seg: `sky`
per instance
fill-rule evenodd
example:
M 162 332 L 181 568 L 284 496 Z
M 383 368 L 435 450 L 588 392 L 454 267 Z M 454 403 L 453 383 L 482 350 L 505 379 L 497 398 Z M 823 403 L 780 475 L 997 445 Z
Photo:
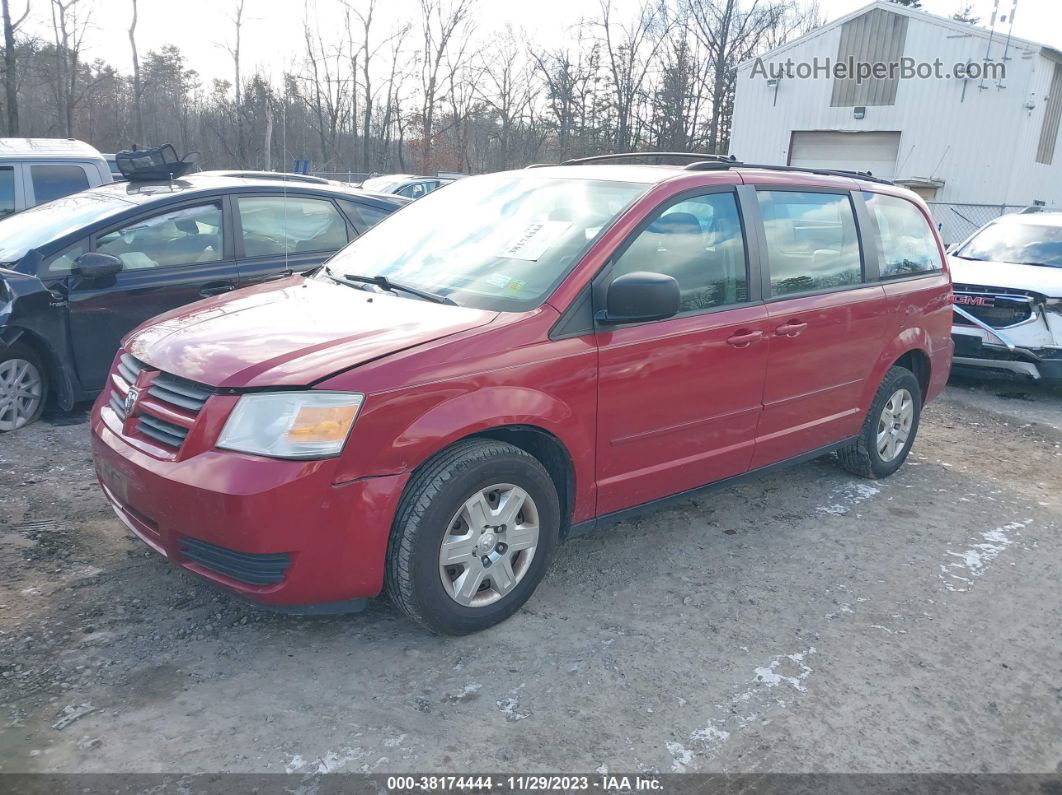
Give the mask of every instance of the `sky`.
M 138 48 L 141 54 L 169 43 L 178 44 L 189 64 L 207 80 L 217 77 L 231 79 L 232 61 L 226 47 L 233 39 L 232 12 L 236 0 L 139 0 Z M 246 0 L 241 61 L 246 74 L 258 67 L 275 79 L 291 68 L 301 50 L 305 0 Z M 562 44 L 579 18 L 591 15 L 599 8 L 599 0 L 479 0 L 477 26 L 481 35 L 510 25 L 533 40 L 551 46 Z M 88 58 L 103 58 L 127 74 L 132 70 L 127 30 L 131 15 L 131 0 L 82 0 L 94 9 L 84 48 Z M 1012 35 L 1062 49 L 1062 0 L 1018 0 Z M 381 31 L 402 19 L 416 19 L 418 0 L 384 0 L 379 5 L 385 15 L 380 24 Z M 51 38 L 48 0 L 30 0 L 33 11 L 25 29 L 43 37 Z M 828 22 L 866 5 L 869 0 L 819 0 L 820 9 Z M 987 27 L 995 1 L 1008 19 L 1013 0 L 972 0 L 974 14 L 982 17 L 982 24 Z M 949 17 L 969 0 L 923 0 L 923 10 Z M 324 31 L 338 24 L 338 0 L 316 0 Z M 615 8 L 633 13 L 643 0 L 613 0 Z M 27 0 L 11 0 L 13 14 L 17 16 Z

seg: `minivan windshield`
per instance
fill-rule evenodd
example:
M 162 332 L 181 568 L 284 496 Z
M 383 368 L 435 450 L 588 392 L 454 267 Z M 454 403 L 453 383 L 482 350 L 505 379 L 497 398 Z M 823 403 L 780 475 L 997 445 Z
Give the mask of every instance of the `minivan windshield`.
M 0 263 L 12 263 L 23 257 L 29 250 L 41 246 L 134 205 L 129 200 L 108 190 L 89 190 L 45 203 L 0 220 Z
M 607 226 L 649 187 L 645 184 L 604 180 L 546 177 L 531 172 L 515 174 L 511 172 L 467 178 L 435 192 L 393 214 L 338 253 L 318 277 L 342 279 L 344 274 L 387 279 L 444 297 L 460 305 L 499 311 L 525 311 L 541 304 Z
M 1057 267 L 1062 267 L 1062 226 L 1002 221 L 985 226 L 953 254 L 958 257 L 970 260 L 978 260 Z

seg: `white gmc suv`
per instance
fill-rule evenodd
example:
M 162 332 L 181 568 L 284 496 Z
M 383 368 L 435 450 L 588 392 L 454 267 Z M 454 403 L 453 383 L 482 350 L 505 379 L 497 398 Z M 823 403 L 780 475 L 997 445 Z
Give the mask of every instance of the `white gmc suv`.
M 955 343 L 954 366 L 1000 370 L 1062 384 L 1062 212 L 1036 212 L 1003 216 L 987 224 L 949 252 L 955 296 L 953 338 Z

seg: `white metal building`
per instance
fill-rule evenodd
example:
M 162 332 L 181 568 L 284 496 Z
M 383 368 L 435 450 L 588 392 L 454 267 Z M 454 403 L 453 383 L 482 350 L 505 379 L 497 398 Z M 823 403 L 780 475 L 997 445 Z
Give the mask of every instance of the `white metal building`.
M 1058 142 L 1062 107 L 1062 51 L 1008 36 L 1006 30 L 992 31 L 880 0 L 738 67 L 730 152 L 745 162 L 868 171 L 909 186 L 929 201 L 947 243 L 953 242 L 1000 213 L 1035 204 L 1062 205 L 1062 146 Z M 826 70 L 827 63 L 899 62 L 902 58 L 929 65 L 939 58 L 941 77 L 843 79 Z M 953 74 L 954 64 L 980 64 L 987 61 L 1004 63 L 1006 78 L 959 78 Z M 798 64 L 820 65 L 819 74 L 801 78 Z

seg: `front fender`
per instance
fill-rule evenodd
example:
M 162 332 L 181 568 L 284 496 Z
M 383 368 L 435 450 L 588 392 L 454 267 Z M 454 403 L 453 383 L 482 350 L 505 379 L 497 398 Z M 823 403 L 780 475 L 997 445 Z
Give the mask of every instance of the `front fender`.
M 37 351 L 45 361 L 52 391 L 62 409 L 69 410 L 73 405 L 78 388 L 67 342 L 65 309 L 41 281 L 34 276 L 8 270 L 0 270 L 3 287 L 0 303 L 0 346 L 23 343 Z
M 593 413 L 579 410 L 558 397 L 536 389 L 521 386 L 497 385 L 476 388 L 472 385 L 440 384 L 428 392 L 415 395 L 396 395 L 384 400 L 376 396 L 368 401 L 355 426 L 340 468 L 340 478 L 344 480 L 385 475 L 411 471 L 442 450 L 459 440 L 495 429 L 514 426 L 531 427 L 551 434 L 566 448 L 573 465 L 576 482 L 583 485 L 576 490 L 574 515 L 578 517 L 593 509 Z

